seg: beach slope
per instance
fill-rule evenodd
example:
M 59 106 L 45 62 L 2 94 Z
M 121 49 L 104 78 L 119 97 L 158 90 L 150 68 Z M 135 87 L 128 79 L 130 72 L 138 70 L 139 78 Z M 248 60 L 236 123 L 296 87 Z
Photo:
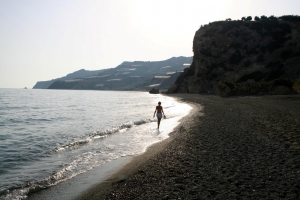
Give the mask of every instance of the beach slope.
M 221 199 L 300 199 L 300 119 L 299 115 L 300 107 L 300 95 L 286 96 L 271 96 L 224 98 L 216 96 L 205 96 L 194 94 L 177 94 L 172 96 L 194 104 L 195 109 L 191 116 L 185 118 L 177 128 L 169 139 L 153 146 L 144 154 L 140 156 L 105 182 L 95 186 L 83 194 L 79 199 Z M 197 105 L 203 106 L 203 110 L 197 109 Z

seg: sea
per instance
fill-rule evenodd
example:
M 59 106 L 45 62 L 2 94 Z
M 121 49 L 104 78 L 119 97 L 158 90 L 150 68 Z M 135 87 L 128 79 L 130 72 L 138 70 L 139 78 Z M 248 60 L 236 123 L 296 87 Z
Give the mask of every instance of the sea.
M 169 96 L 136 91 L 104 91 L 82 90 L 57 90 L 35 89 L 0 89 L 0 199 L 26 199 L 32 194 L 58 185 L 94 169 L 98 169 L 116 160 L 141 154 L 151 145 L 166 139 L 175 127 L 179 124 L 179 120 L 190 112 L 193 107 Z M 157 119 L 153 116 L 155 108 L 160 100 L 167 118 L 161 121 L 160 130 L 157 129 Z

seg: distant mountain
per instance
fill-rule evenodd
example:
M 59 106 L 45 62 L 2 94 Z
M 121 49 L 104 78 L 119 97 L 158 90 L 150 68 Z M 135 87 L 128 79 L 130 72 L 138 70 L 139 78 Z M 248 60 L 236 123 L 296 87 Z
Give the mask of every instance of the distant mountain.
M 222 96 L 241 95 L 272 94 L 287 94 L 300 93 L 300 16 L 284 16 L 277 18 L 273 16 L 269 17 L 262 16 L 261 18 L 255 16 L 255 21 L 251 21 L 252 17 L 243 18 L 237 21 L 228 20 L 224 21 L 213 22 L 200 28 L 195 34 L 193 42 L 193 51 L 194 53 L 192 65 L 181 73 L 173 85 L 168 91 L 170 93 L 202 93 L 218 94 Z
M 48 89 L 49 86 L 56 81 L 61 80 L 61 81 L 66 80 L 71 80 L 75 78 L 80 78 L 95 75 L 106 70 L 96 70 L 90 71 L 83 69 L 76 71 L 67 75 L 63 77 L 54 79 L 47 81 L 38 81 L 33 88 L 34 89 Z
M 154 87 L 164 90 L 168 89 L 174 82 L 179 75 L 185 68 L 189 67 L 192 61 L 192 57 L 173 57 L 169 59 L 162 61 L 144 61 L 124 62 L 115 68 L 113 68 L 101 71 L 91 76 L 79 77 L 67 80 L 61 79 L 53 81 L 51 85 L 47 87 L 50 89 L 64 89 L 87 90 L 145 90 L 147 91 Z

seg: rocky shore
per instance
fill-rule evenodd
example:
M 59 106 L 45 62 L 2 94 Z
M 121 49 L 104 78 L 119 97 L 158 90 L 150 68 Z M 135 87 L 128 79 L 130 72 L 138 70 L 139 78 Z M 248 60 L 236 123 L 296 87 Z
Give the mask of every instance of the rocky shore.
M 300 95 L 286 96 L 263 96 L 251 97 L 223 98 L 216 96 L 207 96 L 187 94 L 171 95 L 194 104 L 194 112 L 183 120 L 173 133 L 169 141 L 156 145 L 156 150 L 151 149 L 144 155 L 103 183 L 86 192 L 80 199 L 300 199 Z M 203 110 L 198 108 L 203 105 Z

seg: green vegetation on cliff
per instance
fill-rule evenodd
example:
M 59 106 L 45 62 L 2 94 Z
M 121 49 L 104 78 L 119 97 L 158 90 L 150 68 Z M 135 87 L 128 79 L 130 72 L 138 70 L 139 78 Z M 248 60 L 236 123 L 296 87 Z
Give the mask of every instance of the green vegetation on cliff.
M 273 16 L 267 17 L 263 16 L 260 18 L 255 16 L 254 21 L 248 17 L 243 17 L 242 20 L 236 21 L 229 20 L 214 22 L 201 27 L 196 33 L 194 37 L 193 46 L 194 56 L 192 65 L 179 76 L 175 83 L 168 91 L 170 93 L 178 92 L 203 93 L 208 93 L 219 94 L 223 96 L 232 95 L 267 94 L 291 94 L 299 91 L 297 84 L 300 77 L 300 16 L 284 16 L 277 18 Z

